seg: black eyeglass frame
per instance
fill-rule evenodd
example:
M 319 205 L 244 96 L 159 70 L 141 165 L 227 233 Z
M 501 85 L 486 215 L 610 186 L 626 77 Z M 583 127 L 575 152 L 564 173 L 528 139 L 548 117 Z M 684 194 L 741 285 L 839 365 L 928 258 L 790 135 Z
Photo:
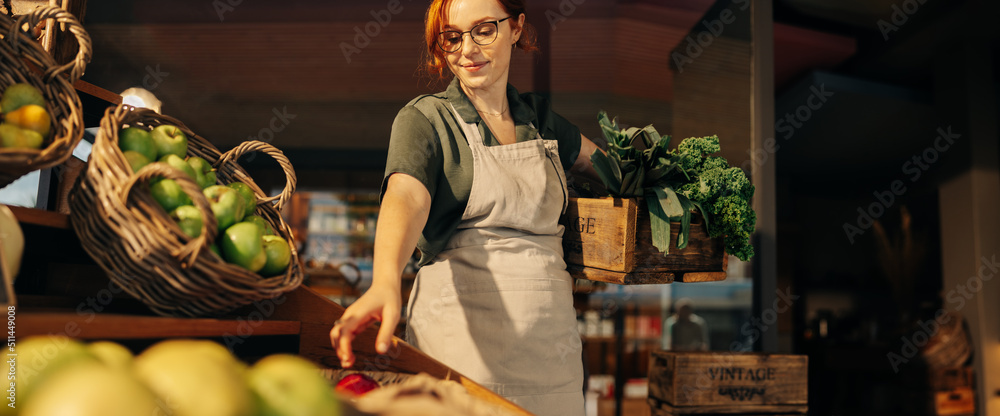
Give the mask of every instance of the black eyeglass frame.
M 476 44 L 480 46 L 486 46 L 495 42 L 499 35 L 500 28 L 499 23 L 503 22 L 513 17 L 514 16 L 509 16 L 498 20 L 481 22 L 468 31 L 463 31 L 465 32 L 454 30 L 439 32 L 436 40 L 435 41 L 440 49 L 444 52 L 449 53 L 453 53 L 459 51 L 464 43 L 464 36 L 466 33 L 470 34 L 470 39 Z M 495 26 L 496 32 L 492 40 L 487 43 L 479 43 L 475 38 L 472 32 L 481 26 L 487 24 L 491 24 Z M 456 49 L 450 51 L 444 48 L 441 41 L 441 36 L 446 33 L 458 33 L 460 37 L 461 41 Z

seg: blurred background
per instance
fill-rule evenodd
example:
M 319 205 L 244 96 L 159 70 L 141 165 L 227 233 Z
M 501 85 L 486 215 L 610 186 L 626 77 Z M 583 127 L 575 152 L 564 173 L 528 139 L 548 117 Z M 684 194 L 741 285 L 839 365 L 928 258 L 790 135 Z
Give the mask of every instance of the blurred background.
M 757 187 L 757 255 L 750 264 L 729 258 L 729 278 L 724 282 L 624 287 L 580 282 L 577 304 L 594 391 L 613 374 L 643 383 L 649 351 L 667 347 L 662 331 L 680 298 L 687 298 L 706 326 L 709 351 L 749 350 L 809 354 L 810 415 L 932 413 L 928 383 L 941 368 L 969 368 L 979 414 L 1000 414 L 1000 284 L 991 281 L 1000 249 L 1000 182 L 997 115 L 1000 44 L 997 2 L 982 0 L 772 0 L 532 0 L 526 18 L 537 30 L 539 53 L 516 53 L 509 80 L 516 88 L 549 95 L 555 110 L 579 126 L 584 135 L 602 142 L 595 116 L 603 109 L 626 125 L 654 125 L 659 132 L 679 138 L 717 134 L 729 163 L 743 168 Z M 425 1 L 292 0 L 280 2 L 247 2 L 240 0 L 90 1 L 82 19 L 93 40 L 94 57 L 83 80 L 115 93 L 142 87 L 162 103 L 161 112 L 177 118 L 224 151 L 249 138 L 266 141 L 282 149 L 296 168 L 299 192 L 286 215 L 296 231 L 313 286 L 345 305 L 362 293 L 370 276 L 372 240 L 389 133 L 395 113 L 416 95 L 443 90 L 446 84 L 420 75 Z M 262 189 L 280 190 L 284 179 L 275 163 L 262 156 L 242 160 Z M 904 355 L 907 340 L 942 312 L 959 318 L 933 332 L 913 357 Z M 627 312 L 624 339 L 616 338 L 610 318 L 621 309 Z M 39 179 L 26 178 L 19 186 L 31 195 Z M 0 198 L 17 202 L 13 185 L 0 192 Z

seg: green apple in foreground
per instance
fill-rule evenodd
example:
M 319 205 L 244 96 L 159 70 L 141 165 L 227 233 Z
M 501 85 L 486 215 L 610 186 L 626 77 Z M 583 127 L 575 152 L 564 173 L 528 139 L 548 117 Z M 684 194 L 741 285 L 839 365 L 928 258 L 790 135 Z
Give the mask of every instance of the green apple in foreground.
M 257 272 L 265 266 L 267 259 L 263 246 L 263 233 L 258 225 L 246 222 L 239 222 L 225 229 L 219 239 L 219 243 L 224 259 L 228 262 L 237 265 L 253 272 Z
M 17 83 L 9 86 L 3 91 L 2 98 L 0 98 L 0 112 L 5 113 L 9 113 L 14 111 L 25 105 L 32 105 L 45 106 L 45 100 L 41 91 L 32 85 L 27 83 Z
M 244 218 L 244 201 L 236 190 L 222 185 L 213 185 L 203 190 L 203 193 L 207 199 L 218 224 L 218 228 L 221 232 Z
M 17 388 L 16 393 L 17 403 L 23 403 L 29 399 L 37 388 L 47 383 L 51 377 L 65 369 L 82 362 L 98 363 L 98 359 L 91 353 L 83 343 L 65 336 L 50 335 L 29 337 L 18 341 L 16 348 L 16 376 L 15 380 Z
M 128 127 L 119 131 L 118 140 L 118 146 L 123 151 L 135 151 L 145 156 L 148 160 L 152 161 L 157 159 L 157 151 L 150 132 L 142 128 L 136 127 Z
M 243 218 L 242 222 L 250 222 L 256 224 L 260 226 L 262 230 L 264 235 L 274 235 L 275 233 L 273 228 L 269 222 L 262 217 L 254 214 L 255 215 L 248 215 Z
M 148 348 L 134 359 L 133 371 L 172 411 L 172 416 L 199 416 L 203 415 L 226 416 L 240 416 L 254 414 L 253 397 L 244 383 L 245 366 L 234 358 L 222 345 L 210 341 L 174 339 L 160 342 Z
M 160 125 L 153 129 L 151 135 L 157 151 L 157 156 L 161 158 L 166 155 L 172 154 L 182 158 L 186 157 L 188 142 L 187 136 L 177 126 L 169 125 Z
M 110 341 L 96 341 L 87 345 L 88 351 L 96 357 L 100 362 L 109 367 L 121 370 L 130 371 L 131 365 L 134 358 L 130 350 L 120 344 Z
M 291 261 L 291 254 L 290 247 L 287 241 L 280 237 L 275 235 L 263 235 L 263 247 L 266 257 L 266 262 L 259 272 L 262 276 L 274 276 L 284 273 Z
M 340 404 L 332 392 L 328 381 L 321 375 L 317 366 L 305 359 L 292 354 L 272 354 L 262 359 L 252 366 L 247 374 L 247 383 L 258 401 L 260 414 L 278 416 L 335 416 L 340 414 Z
M 187 195 L 176 181 L 169 179 L 163 179 L 150 185 L 150 191 L 152 196 L 160 206 L 169 213 L 178 207 L 184 205 L 189 205 L 192 203 L 190 197 Z
M 147 157 L 137 151 L 127 150 L 122 153 L 134 173 L 141 169 L 143 167 L 152 162 Z
M 254 213 L 257 203 L 257 197 L 252 188 L 248 185 L 242 182 L 233 182 L 226 185 L 238 191 L 244 200 L 245 206 L 245 214 L 250 215 Z
M 25 129 L 9 123 L 0 123 L 0 147 L 9 148 L 36 149 L 41 148 L 44 140 L 44 137 L 36 131 Z
M 159 162 L 165 163 L 170 166 L 183 172 L 192 180 L 196 180 L 196 173 L 194 169 L 182 158 L 173 154 L 169 154 L 160 158 Z
M 216 184 L 217 180 L 217 177 L 212 165 L 203 158 L 196 156 L 192 156 L 187 159 L 187 162 L 193 170 L 195 174 L 195 182 L 203 189 Z
M 165 414 L 153 393 L 128 371 L 93 362 L 74 365 L 52 376 L 44 386 L 39 386 L 31 399 L 23 403 L 18 402 L 22 416 L 43 416 L 62 415 L 85 416 L 127 416 Z
M 177 224 L 183 233 L 191 238 L 195 238 L 201 235 L 201 231 L 203 226 L 203 218 L 199 209 L 192 205 L 182 205 L 170 212 L 170 216 Z

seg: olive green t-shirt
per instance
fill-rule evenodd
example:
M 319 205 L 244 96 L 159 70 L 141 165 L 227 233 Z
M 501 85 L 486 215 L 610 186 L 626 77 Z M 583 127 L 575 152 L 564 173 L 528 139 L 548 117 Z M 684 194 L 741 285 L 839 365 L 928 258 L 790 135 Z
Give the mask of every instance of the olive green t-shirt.
M 491 146 L 499 144 L 455 79 L 442 93 L 423 95 L 415 98 L 399 111 L 392 126 L 385 174 L 380 193 L 380 201 L 386 190 L 389 176 L 395 173 L 404 173 L 418 179 L 427 189 L 431 197 L 431 205 L 428 219 L 417 245 L 421 253 L 420 266 L 431 262 L 447 243 L 456 230 L 467 204 L 473 181 L 473 167 L 471 150 L 459 124 L 448 104 L 452 105 L 464 121 L 477 124 L 485 144 Z M 551 110 L 548 100 L 538 94 L 528 93 L 521 94 L 508 83 L 507 96 L 518 142 L 537 139 L 538 132 L 544 140 L 557 140 L 562 166 L 567 170 L 573 165 L 580 150 L 581 134 L 577 127 Z

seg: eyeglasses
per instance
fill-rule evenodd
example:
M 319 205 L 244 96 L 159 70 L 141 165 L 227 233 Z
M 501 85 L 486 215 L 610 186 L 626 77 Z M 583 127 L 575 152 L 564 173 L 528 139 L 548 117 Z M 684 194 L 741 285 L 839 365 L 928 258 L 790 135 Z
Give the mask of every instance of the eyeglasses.
M 469 33 L 473 41 L 480 46 L 485 46 L 491 44 L 496 40 L 499 29 L 499 23 L 509 19 L 511 16 L 499 20 L 484 22 L 477 25 L 470 30 L 465 32 L 455 31 L 444 31 L 439 33 L 437 41 L 439 47 L 445 52 L 450 53 L 455 52 L 461 49 L 464 38 L 464 34 Z

